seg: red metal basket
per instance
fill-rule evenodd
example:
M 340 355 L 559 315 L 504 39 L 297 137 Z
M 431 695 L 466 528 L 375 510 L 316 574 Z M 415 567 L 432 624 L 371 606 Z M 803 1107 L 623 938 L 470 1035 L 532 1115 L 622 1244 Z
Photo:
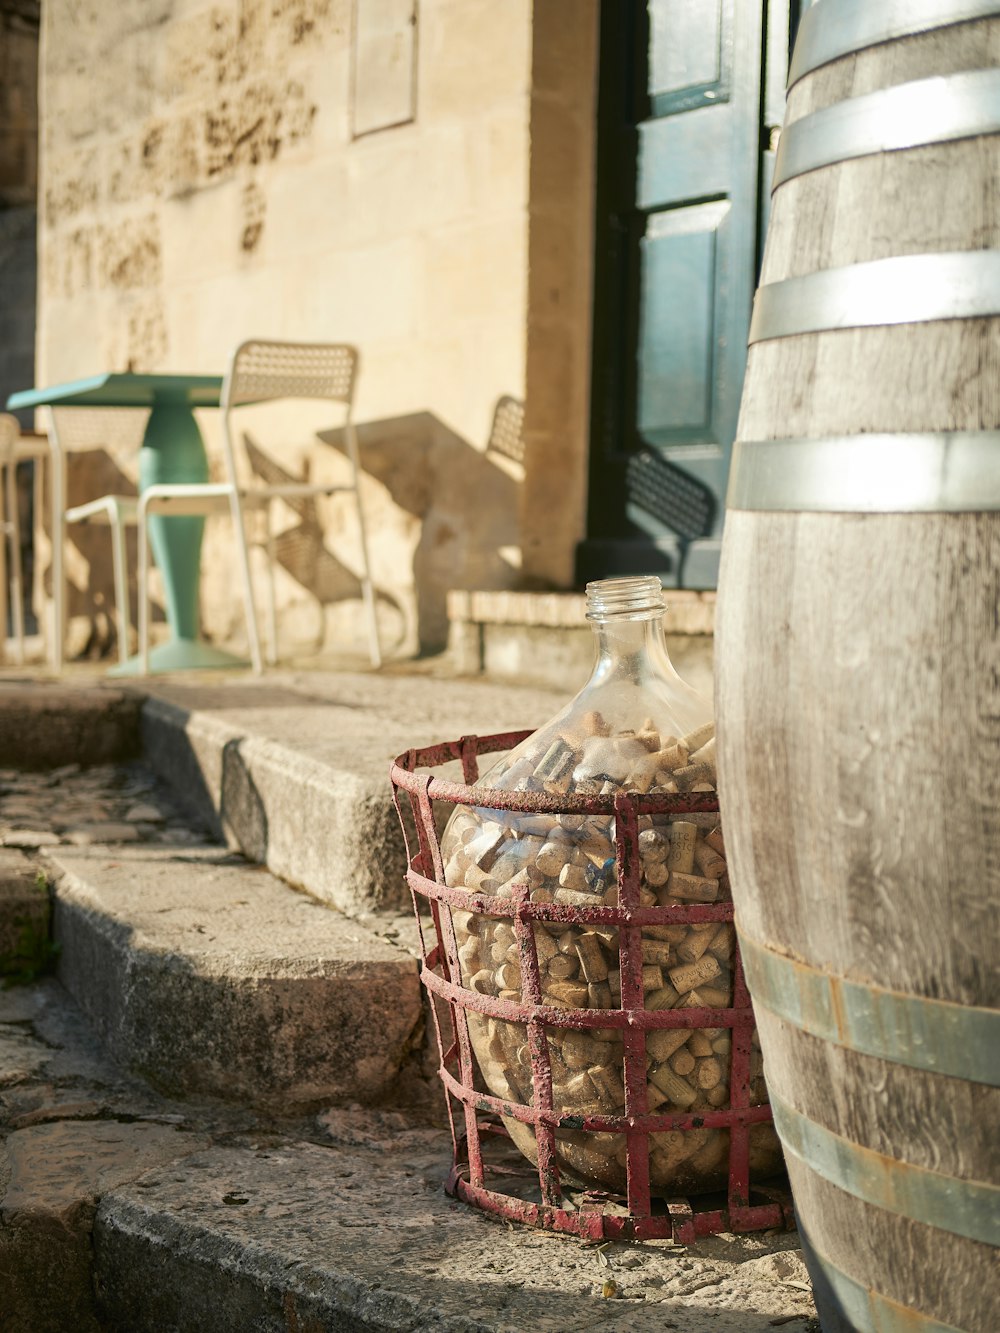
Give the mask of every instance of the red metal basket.
M 401 754 L 391 768 L 394 797 L 407 845 L 407 880 L 412 893 L 423 954 L 421 978 L 430 995 L 454 1147 L 454 1162 L 447 1185 L 448 1191 L 474 1206 L 510 1219 L 595 1240 L 670 1238 L 681 1243 L 722 1231 L 747 1232 L 791 1225 L 791 1200 L 784 1188 L 749 1186 L 749 1129 L 772 1120 L 770 1106 L 750 1104 L 750 1059 L 754 1018 L 738 952 L 734 952 L 732 1004 L 727 1008 L 647 1010 L 643 1007 L 641 933 L 643 926 L 733 921 L 733 903 L 640 907 L 639 816 L 719 811 L 716 794 L 666 795 L 562 796 L 476 787 L 479 755 L 510 750 L 532 733 L 523 731 L 483 737 L 472 736 Z M 615 818 L 619 905 L 587 907 L 531 902 L 526 888 L 517 898 L 494 897 L 446 886 L 434 802 L 524 813 L 598 815 Z M 646 1077 L 646 1031 L 673 1028 L 731 1028 L 729 1109 L 665 1115 L 648 1113 Z M 620 931 L 621 1009 L 559 1009 L 543 1005 L 534 927 L 536 921 L 615 926 Z M 621 1029 L 624 1048 L 625 1116 L 564 1116 L 554 1109 L 552 1073 L 545 1030 L 550 1027 Z M 729 1130 L 728 1186 L 724 1200 L 652 1199 L 649 1179 L 648 1134 L 701 1128 Z M 510 921 L 518 943 L 522 980 L 521 1004 L 463 987 L 452 909 Z M 526 1025 L 534 1091 L 531 1106 L 507 1101 L 477 1088 L 467 1011 Z M 567 1207 L 556 1154 L 556 1130 L 621 1133 L 626 1139 L 627 1210 L 615 1196 L 594 1190 L 573 1210 Z M 512 1168 L 491 1164 L 484 1155 L 484 1143 L 505 1135 L 503 1116 L 531 1125 L 536 1137 L 538 1194 L 535 1200 L 488 1186 L 486 1178 L 513 1178 Z M 445 780 L 425 770 L 460 761 L 464 783 Z M 412 826 L 405 816 L 400 793 L 406 793 Z M 428 914 L 434 930 L 429 948 L 426 930 Z

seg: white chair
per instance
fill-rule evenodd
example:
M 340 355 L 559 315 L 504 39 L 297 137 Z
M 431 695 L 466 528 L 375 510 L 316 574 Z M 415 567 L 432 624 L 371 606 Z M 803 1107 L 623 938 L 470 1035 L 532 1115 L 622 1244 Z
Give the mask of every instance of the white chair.
M 136 495 L 108 494 L 79 505 L 64 509 L 67 484 L 66 470 L 69 455 L 100 449 L 123 458 L 133 458 L 141 443 L 149 414 L 148 409 L 74 407 L 49 409 L 49 441 L 51 449 L 53 479 L 53 549 L 52 560 L 53 612 L 55 621 L 53 663 L 57 669 L 61 667 L 66 614 L 65 579 L 65 526 L 73 524 L 109 526 L 110 531 L 119 661 L 125 663 L 129 656 L 131 630 L 126 543 L 126 530 L 138 520 L 138 499 Z
M 363 597 L 368 618 L 370 658 L 376 668 L 381 662 L 374 593 L 370 573 L 365 527 L 359 487 L 360 466 L 352 410 L 358 362 L 358 350 L 346 344 L 320 344 L 251 339 L 237 346 L 224 380 L 220 404 L 223 416 L 226 481 L 217 483 L 157 484 L 142 492 L 138 506 L 139 651 L 141 672 L 148 672 L 149 636 L 149 561 L 148 520 L 150 515 L 204 515 L 230 513 L 239 552 L 239 565 L 253 671 L 262 671 L 261 651 L 254 601 L 244 515 L 247 510 L 261 511 L 265 517 L 268 564 L 269 663 L 277 661 L 277 623 L 274 582 L 275 553 L 272 509 L 275 501 L 309 498 L 347 492 L 355 495 L 360 533 Z M 350 484 L 295 482 L 247 487 L 239 484 L 233 435 L 233 413 L 240 407 L 280 400 L 331 400 L 345 406 L 344 430 L 351 473 Z
M 10 594 L 10 614 L 16 649 L 16 663 L 21 666 L 25 660 L 24 597 L 20 521 L 17 482 L 17 466 L 20 462 L 33 461 L 37 468 L 49 455 L 48 442 L 44 436 L 22 435 L 19 422 L 13 415 L 4 413 L 0 417 L 0 661 L 6 657 L 8 605 L 8 586 Z M 10 578 L 8 585 L 6 559 L 6 541 L 9 537 L 11 547 Z

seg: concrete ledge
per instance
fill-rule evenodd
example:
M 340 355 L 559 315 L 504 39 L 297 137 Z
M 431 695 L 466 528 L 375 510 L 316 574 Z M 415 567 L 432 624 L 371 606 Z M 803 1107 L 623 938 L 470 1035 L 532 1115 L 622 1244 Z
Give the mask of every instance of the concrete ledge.
M 373 1101 L 391 1093 L 422 1014 L 415 960 L 386 941 L 274 879 L 265 869 L 233 862 L 217 849 L 173 853 L 167 849 L 55 848 L 46 860 L 56 881 L 55 938 L 61 949 L 58 974 L 116 1059 L 172 1095 L 204 1094 L 287 1111 L 345 1100 Z
M 3 739 L 0 761 L 4 767 L 34 770 L 53 768 L 72 763 L 83 765 L 105 764 L 138 756 L 140 743 L 139 722 L 141 694 L 102 685 L 75 687 L 18 680 L 4 680 L 0 682 L 0 735 Z
M 556 687 L 570 680 L 584 684 L 594 662 L 593 634 L 585 618 L 586 600 L 584 593 L 559 592 L 451 591 L 448 597 L 449 631 L 449 657 L 456 673 L 466 676 L 485 675 L 493 679 Z M 711 697 L 716 593 L 667 589 L 664 625 L 668 649 L 675 668 L 690 685 Z

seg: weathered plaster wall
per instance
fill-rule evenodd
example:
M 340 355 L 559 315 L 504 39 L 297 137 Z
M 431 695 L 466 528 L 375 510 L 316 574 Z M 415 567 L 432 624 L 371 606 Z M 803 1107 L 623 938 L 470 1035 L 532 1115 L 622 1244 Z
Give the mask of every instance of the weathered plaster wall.
M 485 453 L 494 407 L 501 395 L 525 396 L 527 328 L 529 142 L 532 0 L 419 0 L 415 121 L 351 139 L 351 4 L 346 0 L 50 0 L 43 7 L 40 268 L 37 380 L 51 383 L 107 369 L 220 371 L 237 340 L 252 335 L 356 342 L 363 357 L 356 416 L 379 466 L 365 477 L 375 573 L 387 646 L 406 651 L 445 640 L 447 587 L 504 587 L 518 576 L 500 546 L 517 546 L 519 502 L 518 476 Z M 337 534 L 343 504 L 332 500 L 309 519 L 286 513 L 279 597 L 292 643 L 307 648 L 360 632 L 353 533 Z M 221 522 L 206 535 L 203 619 L 213 636 L 239 638 L 242 616 L 233 601 L 229 536 Z M 334 476 L 344 463 L 333 441 L 294 449 L 287 469 Z M 220 465 L 217 423 L 210 412 L 201 418 L 215 468 Z M 491 503 L 490 525 L 480 522 L 483 497 Z

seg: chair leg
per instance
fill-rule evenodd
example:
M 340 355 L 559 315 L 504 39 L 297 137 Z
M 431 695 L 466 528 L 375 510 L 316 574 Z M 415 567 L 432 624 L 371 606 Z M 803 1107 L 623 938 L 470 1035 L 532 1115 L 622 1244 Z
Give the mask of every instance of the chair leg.
M 371 577 L 365 524 L 360 492 L 360 470 L 356 431 L 350 415 L 345 427 L 345 431 L 352 468 L 355 500 L 357 508 L 362 560 L 362 589 L 369 630 L 369 652 L 372 665 L 377 668 L 381 666 L 381 656 L 374 589 Z
M 17 462 L 12 460 L 7 469 L 8 528 L 11 541 L 12 624 L 16 643 L 16 660 L 18 665 L 23 665 L 25 660 L 25 636 L 23 590 L 23 576 L 20 535 L 20 522 L 17 481 Z
M 60 671 L 63 667 L 66 624 L 65 568 L 64 556 L 65 526 L 63 516 L 65 509 L 66 478 L 65 457 L 59 444 L 54 410 L 49 409 L 50 456 L 50 478 L 52 509 L 51 528 L 52 605 L 52 630 L 51 659 L 54 670 Z
M 239 498 L 234 494 L 231 503 L 231 511 L 235 537 L 238 549 L 241 576 L 242 580 L 252 668 L 255 674 L 261 674 L 263 670 L 260 642 L 253 591 L 243 513 L 239 503 Z
M 266 552 L 268 567 L 268 630 L 269 646 L 268 661 L 269 665 L 276 665 L 278 660 L 278 640 L 275 579 L 276 545 L 272 520 L 272 502 L 268 501 L 264 507 L 266 546 Z
M 0 663 L 5 662 L 7 657 L 7 624 L 8 602 L 7 556 L 6 545 L 9 531 L 9 523 L 5 512 L 0 512 Z M 3 463 L 0 467 L 0 477 L 5 483 L 9 464 Z M 2 488 L 6 492 L 6 484 Z
M 123 664 L 128 661 L 130 644 L 130 614 L 127 575 L 127 562 L 125 540 L 125 529 L 118 506 L 114 505 L 109 513 L 111 525 L 113 568 L 117 609 L 117 626 L 119 641 L 119 661 Z
M 138 599 L 139 675 L 149 675 L 149 634 L 150 604 L 148 584 L 149 570 L 149 557 L 147 519 L 146 507 L 140 502 L 138 513 L 138 567 L 137 571 L 138 589 Z

